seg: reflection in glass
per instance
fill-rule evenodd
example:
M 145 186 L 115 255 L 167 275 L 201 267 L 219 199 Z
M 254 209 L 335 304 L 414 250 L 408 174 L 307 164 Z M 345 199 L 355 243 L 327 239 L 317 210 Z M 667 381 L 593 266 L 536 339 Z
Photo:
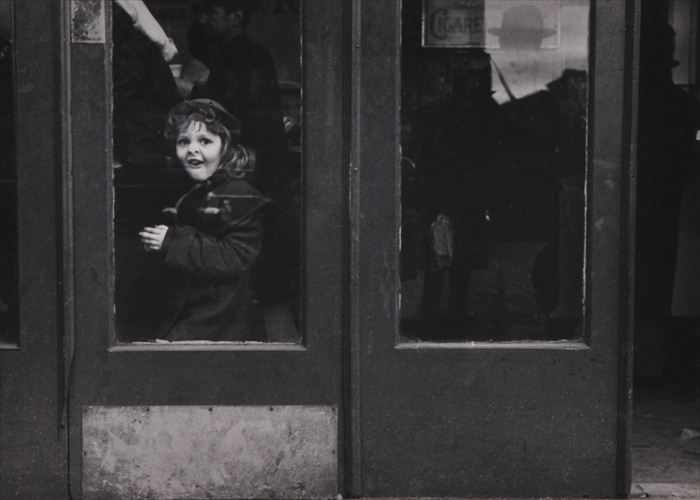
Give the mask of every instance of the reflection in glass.
M 558 339 L 580 337 L 583 308 L 583 283 L 589 2 L 585 0 L 488 0 L 469 2 L 446 0 L 404 0 L 402 9 L 401 212 L 401 330 L 405 340 L 479 340 Z
M 300 342 L 300 289 L 301 195 L 300 0 L 253 2 L 238 0 L 165 0 L 149 2 L 116 0 L 113 9 L 113 42 L 116 310 L 119 341 L 219 341 Z
M 13 38 L 12 5 L 10 0 L 0 0 L 0 146 L 3 152 L 0 162 L 0 233 L 2 237 L 0 241 L 0 347 L 7 344 L 16 344 L 18 340 L 18 291 L 17 210 L 14 122 Z

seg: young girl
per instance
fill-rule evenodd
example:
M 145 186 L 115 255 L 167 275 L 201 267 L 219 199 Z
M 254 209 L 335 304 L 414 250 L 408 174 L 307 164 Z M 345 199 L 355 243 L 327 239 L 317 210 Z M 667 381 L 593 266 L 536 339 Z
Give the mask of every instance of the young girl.
M 179 199 L 174 209 L 167 209 L 173 218 L 173 224 L 144 227 L 139 236 L 146 251 L 159 253 L 167 271 L 167 282 L 163 283 L 166 296 L 165 317 L 156 336 L 170 340 L 246 340 L 251 338 L 248 325 L 250 302 L 250 275 L 260 251 L 262 238 L 262 208 L 268 201 L 249 183 L 252 172 L 249 153 L 239 142 L 240 122 L 217 102 L 207 99 L 195 99 L 180 103 L 170 111 L 166 126 L 166 138 L 174 140 L 176 156 L 188 175 L 195 183 L 194 187 Z

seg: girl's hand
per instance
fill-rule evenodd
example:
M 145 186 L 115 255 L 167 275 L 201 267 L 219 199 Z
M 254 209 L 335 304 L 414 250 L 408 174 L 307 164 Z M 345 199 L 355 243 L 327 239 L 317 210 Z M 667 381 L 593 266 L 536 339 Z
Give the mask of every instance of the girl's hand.
M 139 234 L 140 238 L 145 250 L 148 251 L 157 251 L 161 250 L 166 234 L 168 230 L 168 226 L 162 225 L 157 225 L 159 226 L 145 227 Z

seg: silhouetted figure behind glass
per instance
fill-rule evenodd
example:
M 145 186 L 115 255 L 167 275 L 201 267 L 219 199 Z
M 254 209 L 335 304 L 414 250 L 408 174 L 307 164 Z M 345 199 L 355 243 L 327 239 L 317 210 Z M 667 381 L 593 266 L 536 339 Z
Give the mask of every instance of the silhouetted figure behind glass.
M 671 71 L 678 64 L 674 61 L 675 33 L 665 22 L 665 16 L 654 14 L 654 9 L 663 3 L 644 5 L 642 13 L 642 34 L 641 43 L 637 191 L 636 302 L 635 368 L 637 377 L 648 379 L 662 377 L 670 379 L 674 391 L 684 397 L 691 391 L 697 391 L 697 347 L 691 347 L 693 329 L 684 327 L 683 322 L 672 319 L 672 305 L 677 259 L 681 204 L 685 186 L 690 185 L 697 172 L 696 134 L 700 128 L 700 105 L 696 99 L 674 84 Z
M 201 43 L 207 43 L 207 51 L 198 46 L 199 58 L 210 68 L 210 76 L 205 85 L 199 86 L 193 91 L 193 97 L 206 97 L 215 99 L 242 120 L 242 140 L 256 152 L 257 184 L 270 195 L 275 188 L 275 170 L 279 169 L 279 162 L 283 160 L 287 147 L 282 118 L 279 90 L 274 62 L 268 50 L 248 36 L 247 29 L 255 4 L 245 0 L 208 0 L 203 5 L 200 14 L 207 24 L 203 32 L 201 26 L 193 33 Z
M 163 57 L 161 48 L 135 27 L 129 15 L 115 4 L 113 11 L 114 66 L 114 157 L 116 161 L 128 166 L 162 166 L 164 157 L 169 151 L 163 136 L 163 126 L 168 110 L 181 99 L 170 69 Z
M 637 310 L 641 321 L 665 321 L 670 317 L 677 249 L 681 198 L 684 187 L 695 174 L 697 161 L 695 136 L 700 126 L 700 106 L 697 100 L 675 85 L 672 79 L 674 44 L 674 33 L 671 27 L 647 19 L 648 31 L 642 39 L 640 74 L 637 222 Z
M 268 49 L 248 37 L 247 31 L 251 16 L 259 4 L 246 0 L 206 0 L 202 5 L 200 23 L 204 21 L 204 25 L 194 27 L 190 34 L 195 39 L 207 44 L 207 50 L 198 49 L 198 55 L 211 71 L 207 83 L 196 87 L 191 95 L 216 99 L 242 121 L 242 140 L 255 152 L 255 186 L 273 200 L 265 214 L 265 235 L 254 284 L 258 299 L 264 303 L 275 303 L 289 299 L 298 292 L 296 286 L 290 287 L 282 284 L 298 282 L 298 249 L 300 228 L 289 221 L 298 215 L 290 213 L 294 206 L 288 173 L 290 160 L 283 122 L 279 89 L 274 61 Z
M 547 88 L 503 105 L 513 132 L 513 160 L 527 167 L 509 174 L 514 189 L 525 192 L 530 202 L 518 204 L 520 211 L 529 210 L 529 219 L 538 223 L 519 224 L 531 238 L 545 242 L 545 246 L 538 254 L 533 264 L 532 280 L 539 312 L 544 315 L 573 318 L 581 316 L 584 220 L 584 195 L 586 152 L 587 71 L 566 69 L 559 78 L 547 84 Z M 518 228 L 513 226 L 510 231 L 517 232 Z
M 547 83 L 545 87 L 522 96 L 522 85 L 513 92 L 508 86 L 508 78 L 500 76 L 510 100 L 502 105 L 510 128 L 510 151 L 506 153 L 509 183 L 504 190 L 504 202 L 494 214 L 494 231 L 501 237 L 535 241 L 545 244 L 534 260 L 531 271 L 531 279 L 539 316 L 546 318 L 567 318 L 574 320 L 581 316 L 584 218 L 584 183 L 586 152 L 586 132 L 587 74 L 585 70 L 566 68 L 558 78 Z M 557 30 L 545 25 L 544 11 L 533 5 L 517 5 L 504 10 L 500 27 L 490 29 L 489 33 L 498 37 L 499 46 L 521 73 L 533 79 L 526 85 L 534 89 L 541 87 L 536 83 L 547 72 L 546 63 L 552 56 L 541 49 L 545 41 L 557 34 Z M 558 327 L 550 334 L 567 337 L 572 334 Z
M 188 49 L 191 56 L 207 64 L 207 56 L 209 48 L 209 31 L 207 27 L 208 23 L 208 15 L 205 10 L 202 2 L 197 2 L 192 5 L 192 15 L 193 21 L 187 32 Z
M 473 49 L 450 53 L 449 66 L 451 73 L 451 92 L 439 102 L 422 111 L 416 122 L 420 141 L 417 151 L 417 164 L 422 182 L 424 210 L 430 223 L 431 241 L 429 250 L 422 305 L 424 318 L 428 321 L 444 318 L 441 301 L 444 280 L 448 279 L 447 317 L 458 325 L 467 318 L 467 295 L 472 269 L 486 267 L 488 254 L 486 228 L 492 181 L 500 141 L 504 136 L 498 106 L 491 96 L 491 72 L 489 55 L 482 51 Z M 435 241 L 448 225 L 452 236 L 448 253 L 441 254 L 440 243 Z

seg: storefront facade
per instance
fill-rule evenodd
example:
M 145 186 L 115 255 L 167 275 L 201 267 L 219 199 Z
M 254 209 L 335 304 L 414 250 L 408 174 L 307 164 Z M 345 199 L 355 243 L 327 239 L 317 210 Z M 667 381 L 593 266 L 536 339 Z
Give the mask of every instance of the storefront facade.
M 14 284 L 0 290 L 5 312 L 0 357 L 0 493 L 1 498 L 206 498 L 502 496 L 626 496 L 629 486 L 630 352 L 636 75 L 639 2 L 634 0 L 523 0 L 519 19 L 539 35 L 536 47 L 525 47 L 524 25 L 509 25 L 511 1 L 262 1 L 243 27 L 272 55 L 285 126 L 284 156 L 271 147 L 275 133 L 254 137 L 245 126 L 265 114 L 243 108 L 243 139 L 253 141 L 261 174 L 254 184 L 269 205 L 263 214 L 262 252 L 254 270 L 244 337 L 158 333 L 156 312 L 173 289 L 137 236 L 144 226 L 160 224 L 161 213 L 189 189 L 173 155 L 137 156 L 119 114 L 127 108 L 119 20 L 127 10 L 108 0 L 5 2 L 12 50 L 12 135 L 0 185 L 7 191 L 8 274 Z M 195 48 L 187 28 L 194 21 L 193 1 L 145 2 L 182 52 L 170 67 L 184 99 L 211 95 L 182 93 Z M 145 116 L 166 91 L 137 103 L 131 118 Z M 218 299 L 231 281 L 215 275 L 205 291 Z M 231 210 L 224 202 L 203 208 L 203 218 Z M 204 263 L 197 279 L 216 274 Z M 152 79 L 156 69 L 146 63 L 141 71 Z M 464 170 L 439 169 L 455 160 Z M 191 265 L 207 252 L 186 254 Z M 260 55 L 248 71 L 258 74 Z

